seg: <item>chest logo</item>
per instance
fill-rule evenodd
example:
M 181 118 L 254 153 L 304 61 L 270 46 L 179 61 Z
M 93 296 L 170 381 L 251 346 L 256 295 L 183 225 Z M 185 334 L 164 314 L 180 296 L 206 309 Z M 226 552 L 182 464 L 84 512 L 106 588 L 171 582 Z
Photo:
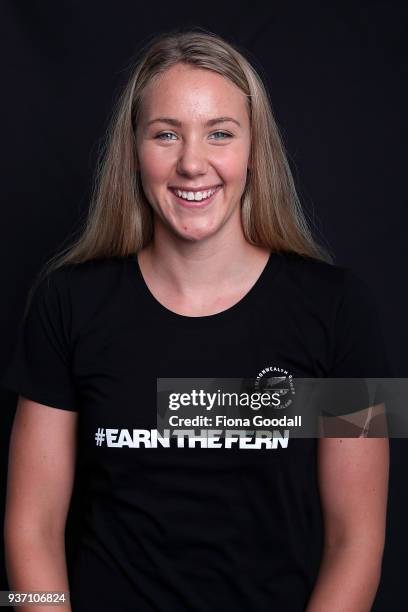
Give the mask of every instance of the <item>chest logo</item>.
M 279 404 L 272 406 L 276 409 L 282 409 L 286 408 L 292 404 L 295 393 L 295 388 L 292 374 L 291 374 L 285 369 L 278 366 L 267 366 L 258 373 L 254 383 L 254 387 L 257 392 L 263 393 L 278 394 L 280 400 Z

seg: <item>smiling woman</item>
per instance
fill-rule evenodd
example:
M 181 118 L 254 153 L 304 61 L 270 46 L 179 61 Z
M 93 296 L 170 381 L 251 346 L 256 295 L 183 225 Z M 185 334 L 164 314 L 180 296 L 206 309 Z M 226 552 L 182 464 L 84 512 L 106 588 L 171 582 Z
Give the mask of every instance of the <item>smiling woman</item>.
M 142 100 L 136 134 L 138 168 L 144 192 L 156 214 L 155 243 L 169 242 L 163 234 L 173 233 L 187 241 L 212 238 L 212 249 L 223 242 L 227 235 L 234 236 L 244 244 L 245 239 L 240 229 L 241 221 L 240 201 L 246 183 L 251 144 L 249 111 L 246 96 L 239 88 L 222 76 L 211 71 L 188 65 L 176 64 L 152 80 L 146 88 Z M 165 141 L 157 139 L 164 134 L 157 129 L 169 123 L 173 126 L 172 132 L 163 132 L 173 137 Z M 221 139 L 215 137 L 220 124 L 229 128 Z M 169 117 L 175 109 L 178 116 Z M 174 262 L 169 262 L 169 268 L 173 268 Z
M 31 294 L 12 361 L 1 382 L 20 394 L 11 443 L 5 529 L 10 588 L 64 590 L 70 589 L 73 612 L 171 610 L 284 612 L 369 611 L 377 588 L 384 540 L 388 458 L 387 440 L 292 439 L 286 418 L 296 378 L 388 376 L 388 366 L 376 310 L 368 288 L 348 269 L 333 264 L 330 256 L 314 241 L 300 205 L 266 89 L 243 51 L 216 35 L 199 29 L 157 35 L 142 51 L 117 106 L 98 170 L 87 223 L 77 243 L 51 260 Z M 260 431 L 254 440 L 211 427 L 235 425 L 245 406 L 232 413 L 219 406 L 215 425 L 203 420 L 204 408 L 192 405 L 187 417 L 202 428 L 198 435 L 188 429 L 188 444 L 158 443 L 161 419 L 159 381 L 182 380 L 196 390 L 195 380 L 242 382 L 242 378 L 277 400 L 265 407 L 265 423 L 286 422 L 285 431 Z M 67 568 L 63 538 L 76 458 L 86 482 L 83 524 L 77 555 Z M 332 412 L 349 415 L 350 406 L 339 403 Z

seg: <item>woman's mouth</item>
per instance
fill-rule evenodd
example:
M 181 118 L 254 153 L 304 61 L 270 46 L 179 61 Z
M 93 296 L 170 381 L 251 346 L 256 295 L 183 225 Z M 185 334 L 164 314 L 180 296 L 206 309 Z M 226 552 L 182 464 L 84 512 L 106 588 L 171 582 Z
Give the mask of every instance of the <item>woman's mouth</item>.
M 177 194 L 177 190 L 169 188 L 176 202 L 182 206 L 189 209 L 202 209 L 210 205 L 214 200 L 217 194 L 222 187 L 222 185 L 219 185 L 213 189 L 215 190 L 208 190 L 214 192 L 207 197 L 202 197 L 201 200 L 189 199 L 181 197 Z M 191 199 L 192 198 L 191 194 L 195 192 L 182 192 L 185 194 L 189 194 Z

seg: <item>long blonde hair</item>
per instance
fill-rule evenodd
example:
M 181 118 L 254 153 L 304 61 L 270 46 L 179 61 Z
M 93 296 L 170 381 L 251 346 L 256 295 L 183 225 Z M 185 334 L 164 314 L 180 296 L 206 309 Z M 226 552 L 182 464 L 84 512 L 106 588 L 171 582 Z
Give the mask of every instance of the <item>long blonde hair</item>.
M 77 264 L 91 259 L 115 256 L 121 257 L 137 252 L 151 241 L 153 234 L 153 216 L 152 209 L 144 194 L 136 164 L 137 159 L 135 134 L 143 92 L 154 77 L 178 63 L 182 63 L 213 71 L 232 81 L 246 96 L 251 132 L 251 166 L 241 201 L 242 225 L 247 242 L 277 251 L 287 251 L 333 263 L 333 259 L 327 250 L 314 241 L 298 197 L 278 127 L 273 116 L 269 94 L 258 73 L 245 56 L 245 52 L 212 32 L 196 27 L 188 30 L 178 29 L 155 36 L 141 50 L 130 77 L 115 106 L 94 176 L 93 190 L 88 215 L 78 239 L 50 259 L 41 270 L 38 281 L 52 270 L 67 264 Z

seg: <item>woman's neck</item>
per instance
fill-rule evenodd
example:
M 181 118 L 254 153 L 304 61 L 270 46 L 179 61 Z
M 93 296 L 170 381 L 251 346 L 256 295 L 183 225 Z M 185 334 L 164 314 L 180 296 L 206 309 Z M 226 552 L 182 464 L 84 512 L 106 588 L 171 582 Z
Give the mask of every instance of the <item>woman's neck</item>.
M 213 313 L 214 309 L 223 310 L 238 302 L 252 287 L 261 274 L 268 260 L 270 249 L 253 245 L 246 241 L 243 235 L 239 237 L 235 232 L 234 239 L 226 237 L 221 241 L 210 240 L 192 243 L 164 239 L 155 233 L 155 239 L 138 253 L 139 266 L 151 293 L 165 306 L 181 314 L 197 316 L 205 316 Z

